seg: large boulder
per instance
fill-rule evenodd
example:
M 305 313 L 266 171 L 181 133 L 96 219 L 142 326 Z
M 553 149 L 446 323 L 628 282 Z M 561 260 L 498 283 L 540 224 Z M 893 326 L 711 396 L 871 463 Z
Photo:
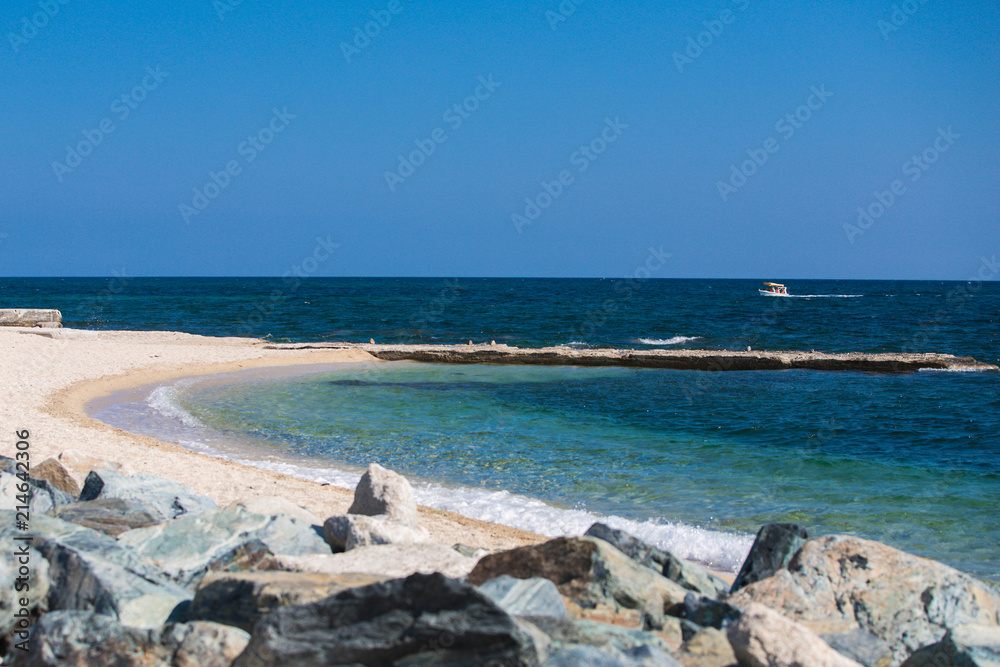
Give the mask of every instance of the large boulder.
M 724 632 L 713 627 L 706 627 L 695 633 L 682 644 L 676 655 L 677 660 L 687 667 L 733 667 L 737 666 L 737 660 L 732 648 Z
M 379 515 L 386 515 L 390 518 L 416 526 L 418 522 L 417 507 L 410 484 L 404 477 L 375 463 L 371 463 L 355 489 L 354 500 L 347 513 L 372 516 Z
M 566 616 L 566 606 L 558 590 L 550 580 L 542 578 L 518 579 L 505 575 L 501 576 L 479 585 L 479 590 L 496 603 L 509 614 L 519 616 L 541 616 L 561 618 Z
M 584 608 L 593 608 L 599 605 L 609 605 L 615 608 L 640 610 L 645 628 L 660 629 L 664 624 L 664 612 L 669 607 L 683 603 L 687 589 L 639 564 L 605 541 L 589 537 L 576 538 L 557 538 L 541 544 L 527 546 L 483 557 L 467 578 L 470 583 L 477 585 L 504 574 L 517 578 L 543 577 L 553 582 L 561 594 Z
M 98 665 L 113 665 L 120 667 L 228 667 L 247 645 L 249 638 L 246 632 L 229 626 L 206 622 L 171 624 L 157 629 L 144 629 L 127 626 L 110 617 L 91 612 L 61 611 L 45 615 L 35 626 L 26 652 L 17 651 L 13 664 L 22 667 L 92 667 Z
M 268 571 L 270 572 L 216 573 L 207 575 L 199 586 L 187 615 L 188 620 L 208 620 L 238 627 L 250 632 L 259 620 L 278 608 L 294 604 L 303 604 L 318 601 L 347 589 L 388 580 L 385 576 L 353 573 L 336 575 L 296 572 Z
M 0 591 L 0 656 L 6 655 L 11 646 L 28 640 L 28 630 L 47 608 L 46 601 L 50 587 L 50 580 L 48 574 L 48 563 L 40 553 L 22 541 L 10 541 L 11 547 L 0 552 Z
M 645 645 L 624 651 L 618 651 L 611 649 L 601 649 L 586 645 L 573 645 L 556 650 L 542 663 L 542 667 L 684 667 L 667 653 L 653 647 Z
M 706 572 L 701 568 L 647 543 L 623 531 L 618 530 L 601 523 L 595 523 L 586 531 L 585 535 L 606 541 L 640 564 L 648 567 L 679 584 L 686 589 L 711 597 L 717 597 L 727 592 L 730 587 L 724 581 Z
M 91 611 L 118 619 L 122 624 L 143 628 L 159 627 L 181 606 L 192 597 L 190 593 L 160 577 L 154 577 L 148 568 L 132 568 L 124 566 L 97 554 L 45 538 L 36 538 L 33 545 L 47 561 L 50 584 L 46 605 L 48 610 L 74 610 Z
M 426 529 L 382 516 L 348 515 L 330 516 L 323 524 L 324 537 L 333 552 L 341 552 L 350 550 L 360 546 L 368 546 L 386 544 L 409 544 L 426 543 L 432 541 Z
M 87 476 L 79 500 L 86 501 L 102 498 L 112 498 L 135 499 L 143 502 L 148 507 L 157 512 L 159 520 L 168 520 L 183 514 L 194 514 L 211 509 L 216 509 L 217 505 L 212 499 L 196 494 L 188 487 L 182 484 L 147 474 L 138 474 L 127 476 L 115 471 L 99 469 L 91 471 Z
M 861 667 L 858 663 L 845 657 L 830 647 L 817 635 L 807 628 L 760 604 L 751 603 L 744 609 L 741 618 L 728 627 L 727 636 L 741 666 L 750 667 Z
M 244 561 L 255 565 L 275 554 L 330 554 L 330 549 L 313 527 L 285 514 L 269 516 L 251 513 L 237 507 L 207 510 L 195 514 L 187 514 L 169 522 L 125 532 L 118 536 L 119 543 L 134 550 L 164 570 L 171 579 L 192 590 L 200 579 L 217 563 L 224 565 L 230 561 Z
M 438 572 L 450 577 L 460 578 L 469 574 L 477 563 L 477 559 L 464 556 L 449 547 L 435 543 L 406 545 L 379 545 L 356 548 L 344 553 L 306 556 L 296 556 L 278 555 L 273 561 L 278 570 L 332 574 L 357 573 L 380 574 L 396 578 L 418 573 L 428 574 Z
M 968 624 L 949 629 L 940 642 L 920 649 L 903 663 L 903 667 L 1000 667 L 1000 627 Z
M 908 554 L 880 543 L 855 537 L 834 535 L 806 541 L 787 565 L 771 577 L 746 586 L 728 599 L 733 606 L 744 607 L 753 602 L 762 603 L 792 619 L 812 626 L 844 624 L 862 628 L 889 644 L 893 652 L 893 664 L 898 665 L 916 650 L 941 640 L 947 630 L 970 623 L 993 625 L 1000 623 L 1000 594 L 994 589 L 946 565 Z
M 317 602 L 280 608 L 256 624 L 249 646 L 234 663 L 234 667 L 379 664 L 442 665 L 502 664 L 513 666 L 537 664 L 540 656 L 530 634 L 521 629 L 512 617 L 471 586 L 439 574 L 417 575 L 347 590 Z
M 775 523 L 764 525 L 758 532 L 755 540 L 731 588 L 731 592 L 735 592 L 745 586 L 769 577 L 779 570 L 785 568 L 790 560 L 808 538 L 807 531 L 796 524 Z
M 823 633 L 819 636 L 829 645 L 843 655 L 859 663 L 865 667 L 890 667 L 893 657 L 891 648 L 886 642 L 872 634 L 860 628 L 855 628 L 846 632 L 832 633 Z
M 58 506 L 50 511 L 51 516 L 99 531 L 113 537 L 132 529 L 145 527 L 159 523 L 163 520 L 156 509 L 148 506 L 142 500 L 131 498 L 104 498 L 100 499 Z

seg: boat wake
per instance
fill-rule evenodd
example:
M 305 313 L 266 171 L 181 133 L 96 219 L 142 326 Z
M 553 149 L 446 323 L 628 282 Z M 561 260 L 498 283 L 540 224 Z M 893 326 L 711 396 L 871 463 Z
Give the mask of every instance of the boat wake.
M 795 294 L 783 294 L 765 293 L 761 293 L 766 296 L 786 298 L 857 298 L 862 297 L 865 295 L 857 294 L 807 294 L 803 295 Z

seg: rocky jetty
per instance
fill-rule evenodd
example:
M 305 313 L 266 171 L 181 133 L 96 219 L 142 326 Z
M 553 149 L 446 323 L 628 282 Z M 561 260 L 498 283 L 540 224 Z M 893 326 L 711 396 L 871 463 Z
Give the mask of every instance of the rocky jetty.
M 489 554 L 472 546 L 435 544 L 420 525 L 410 484 L 400 475 L 372 463 L 347 514 L 321 518 L 280 498 L 249 498 L 224 508 L 180 485 L 100 460 L 81 482 L 54 463 L 41 464 L 38 478 L 0 457 L 0 534 L 6 547 L 0 557 L 0 656 L 5 664 L 36 666 L 148 665 L 157 667 L 299 665 L 474 665 L 754 667 L 809 666 L 854 667 L 996 667 L 1000 662 L 1000 590 L 951 568 L 868 540 L 840 534 L 810 538 L 799 525 L 764 525 L 733 586 L 696 565 L 604 524 L 594 524 L 585 534 Z M 30 521 L 19 524 L 15 508 L 30 493 Z M 66 453 L 63 459 L 79 470 L 82 455 Z
M 62 317 L 60 310 L 48 309 L 0 309 L 0 326 L 57 328 L 61 327 Z
M 981 362 L 969 357 L 932 353 L 826 353 L 811 351 L 750 351 L 680 349 L 676 350 L 581 349 L 564 346 L 537 348 L 519 348 L 502 344 L 434 345 L 389 345 L 342 343 L 304 343 L 300 344 L 267 344 L 266 349 L 300 350 L 305 349 L 362 349 L 379 359 L 388 361 L 409 360 L 433 363 L 478 364 L 612 366 L 711 371 L 777 370 L 803 369 L 827 371 L 911 372 L 923 369 L 971 371 L 1000 370 L 998 366 Z

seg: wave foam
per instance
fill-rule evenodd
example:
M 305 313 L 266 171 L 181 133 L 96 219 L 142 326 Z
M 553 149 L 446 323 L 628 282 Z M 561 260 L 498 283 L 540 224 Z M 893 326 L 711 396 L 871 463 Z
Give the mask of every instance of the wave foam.
M 700 339 L 700 336 L 675 336 L 668 339 L 646 338 L 640 338 L 637 340 L 641 343 L 649 345 L 672 345 L 679 344 Z
M 146 400 L 147 405 L 155 411 L 162 415 L 179 421 L 186 426 L 195 427 L 200 427 L 204 425 L 196 418 L 181 407 L 178 401 L 179 390 L 174 386 L 162 386 L 152 391 Z
M 470 487 L 451 487 L 434 483 L 416 482 L 413 486 L 415 499 L 420 504 L 437 509 L 454 512 L 472 518 L 522 529 L 549 537 L 582 535 L 594 522 L 601 522 L 628 533 L 684 559 L 697 561 L 715 569 L 737 573 L 753 542 L 754 536 L 706 529 L 681 523 L 663 522 L 652 519 L 642 522 L 618 516 L 603 516 L 584 510 L 558 508 L 537 499 L 504 491 L 493 491 Z M 319 469 L 276 460 L 237 459 L 240 463 L 270 470 L 294 477 L 354 489 L 360 480 L 361 472 L 327 468 Z

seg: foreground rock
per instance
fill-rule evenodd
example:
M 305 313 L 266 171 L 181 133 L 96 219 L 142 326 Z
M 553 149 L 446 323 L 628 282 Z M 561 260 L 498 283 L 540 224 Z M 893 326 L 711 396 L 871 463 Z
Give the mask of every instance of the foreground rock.
M 936 644 L 923 648 L 915 653 L 904 663 L 902 667 L 1000 667 L 1000 627 L 969 624 L 950 629 L 942 640 Z
M 470 586 L 438 574 L 418 575 L 348 590 L 317 602 L 280 608 L 259 622 L 246 649 L 234 663 L 234 667 L 321 665 L 398 664 L 470 665 L 479 664 L 534 665 L 541 659 L 531 636 L 493 602 Z
M 375 463 L 371 463 L 356 488 L 353 502 L 347 513 L 370 516 L 385 515 L 389 518 L 415 526 L 418 525 L 418 516 L 417 507 L 410 484 L 404 477 Z
M 175 581 L 192 590 L 202 576 L 211 569 L 223 568 L 231 561 L 237 561 L 237 569 L 252 569 L 277 554 L 303 555 L 310 554 L 330 554 L 330 548 L 311 526 L 284 514 L 268 516 L 248 512 L 238 507 L 225 509 L 206 510 L 196 514 L 186 515 L 165 523 L 121 533 L 118 542 L 155 563 Z
M 350 588 L 364 586 L 389 580 L 386 576 L 354 573 L 335 575 L 298 572 L 274 572 L 225 573 L 211 574 L 204 578 L 198 588 L 188 613 L 188 620 L 207 620 L 234 626 L 250 632 L 259 620 L 279 608 L 290 605 L 315 602 Z
M 678 665 L 669 656 L 671 648 L 662 638 L 652 633 L 583 620 L 533 616 L 519 618 L 523 624 L 531 626 L 548 638 L 550 658 L 543 664 L 573 664 L 565 662 L 570 655 L 575 655 L 580 659 L 589 655 L 591 660 L 603 655 L 605 661 L 595 664 L 641 664 L 643 649 L 650 649 L 649 653 L 659 658 L 659 662 L 650 663 L 658 665 Z M 578 651 L 581 646 L 596 649 L 600 652 Z
M 415 573 L 429 574 L 435 572 L 458 578 L 467 576 L 476 565 L 477 559 L 467 557 L 448 547 L 435 543 L 408 545 L 380 545 L 356 548 L 345 553 L 309 556 L 276 556 L 273 561 L 276 568 L 290 571 L 332 574 L 357 573 L 379 574 L 394 578 L 405 577 Z
M 124 625 L 110 617 L 91 612 L 62 611 L 46 614 L 34 628 L 27 652 L 16 651 L 13 664 L 23 667 L 91 667 L 99 665 L 113 665 L 120 667 L 228 667 L 247 645 L 249 636 L 240 629 L 214 623 L 200 622 L 168 625 L 162 628 L 145 630 Z
M 843 656 L 831 648 L 809 629 L 788 619 L 761 604 L 752 603 L 744 609 L 741 617 L 727 629 L 727 637 L 742 667 L 774 667 L 778 666 L 801 667 L 861 667 L 858 663 Z
M 894 665 L 900 664 L 916 650 L 940 641 L 947 630 L 971 623 L 995 626 L 1000 622 L 1000 595 L 993 589 L 946 565 L 911 555 L 879 543 L 850 536 L 827 536 L 807 541 L 784 568 L 771 577 L 749 585 L 732 596 L 728 602 L 741 608 L 758 601 L 792 619 L 818 627 L 839 624 L 839 632 L 845 631 L 844 622 L 864 629 L 887 643 L 892 648 Z
M 807 532 L 797 525 L 777 523 L 763 526 L 758 532 L 754 543 L 740 570 L 731 588 L 734 593 L 745 586 L 769 577 L 781 569 L 785 568 L 792 557 L 808 538 Z
M 637 563 L 605 541 L 588 537 L 578 538 L 557 538 L 543 544 L 523 547 L 483 557 L 467 578 L 470 583 L 478 585 L 501 575 L 507 575 L 517 578 L 543 577 L 553 582 L 561 593 L 582 607 L 591 609 L 604 604 L 613 609 L 633 609 L 639 611 L 645 628 L 660 629 L 664 627 L 664 611 L 669 606 L 682 603 L 688 591 L 676 583 Z
M 729 587 L 724 581 L 706 572 L 692 563 L 685 561 L 644 542 L 629 534 L 600 523 L 595 523 L 587 531 L 585 535 L 606 541 L 640 564 L 650 568 L 687 589 L 712 597 L 716 597 L 725 593 Z
M 46 325 L 57 326 L 61 326 L 62 316 L 60 310 L 50 309 L 28 309 L 18 308 L 16 309 L 0 309 L 0 326 L 32 327 Z
M 183 514 L 194 514 L 210 509 L 217 509 L 216 503 L 209 498 L 195 494 L 188 486 L 146 474 L 137 474 L 129 476 L 109 470 L 92 470 L 86 478 L 79 500 L 86 501 L 107 498 L 118 498 L 135 500 L 142 503 L 161 520 L 168 520 Z

